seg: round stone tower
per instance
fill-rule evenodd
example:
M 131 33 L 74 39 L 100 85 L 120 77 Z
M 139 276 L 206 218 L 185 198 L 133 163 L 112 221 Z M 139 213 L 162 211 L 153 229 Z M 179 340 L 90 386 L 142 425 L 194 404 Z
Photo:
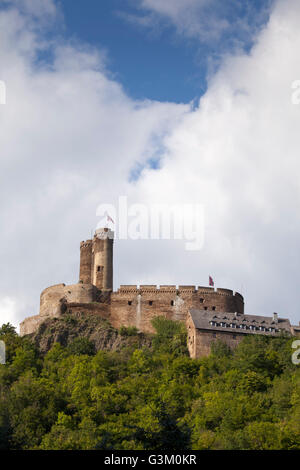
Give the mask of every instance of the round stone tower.
M 113 290 L 113 250 L 114 232 L 107 228 L 97 229 L 93 240 L 92 253 L 92 260 L 93 264 L 92 269 L 92 283 L 101 290 Z
M 107 228 L 102 228 L 96 230 L 93 240 L 89 240 L 85 242 L 81 242 L 80 249 L 80 281 L 84 283 L 92 284 L 101 290 L 106 290 L 113 291 L 113 248 L 114 232 Z
M 80 272 L 79 279 L 82 283 L 87 284 L 92 284 L 92 240 L 88 240 L 84 242 L 81 242 L 80 247 Z

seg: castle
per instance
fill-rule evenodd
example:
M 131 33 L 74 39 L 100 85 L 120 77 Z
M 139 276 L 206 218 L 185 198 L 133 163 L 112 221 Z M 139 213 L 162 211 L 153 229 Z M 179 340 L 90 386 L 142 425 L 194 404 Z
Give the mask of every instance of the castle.
M 46 318 L 59 317 L 65 313 L 74 314 L 80 312 L 96 314 L 108 320 L 116 328 L 123 326 L 134 326 L 142 332 L 154 333 L 151 321 L 154 317 L 160 315 L 172 320 L 181 321 L 186 323 L 188 334 L 188 346 L 191 357 L 196 358 L 210 353 L 212 343 L 219 338 L 231 347 L 235 347 L 246 334 L 273 335 L 285 334 L 295 336 L 300 334 L 300 326 L 292 326 L 288 319 L 278 318 L 277 313 L 270 317 L 263 317 L 244 314 L 244 300 L 242 295 L 229 289 L 206 287 L 166 285 L 159 286 L 153 285 L 121 285 L 117 291 L 113 291 L 113 254 L 114 232 L 107 228 L 97 229 L 92 240 L 81 242 L 80 247 L 80 266 L 79 283 L 74 285 L 59 284 L 45 289 L 41 294 L 39 315 L 27 318 L 20 324 L 20 332 L 22 336 L 35 332 Z

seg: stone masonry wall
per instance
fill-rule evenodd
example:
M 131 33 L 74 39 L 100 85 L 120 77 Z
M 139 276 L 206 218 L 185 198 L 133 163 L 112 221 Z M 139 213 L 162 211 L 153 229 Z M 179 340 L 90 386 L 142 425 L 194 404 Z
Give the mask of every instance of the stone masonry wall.
M 79 280 L 83 282 L 85 284 L 91 284 L 92 282 L 92 240 L 88 240 L 84 242 L 81 242 L 80 247 L 80 269 Z
M 233 312 L 244 313 L 244 304 L 243 297 L 239 294 L 227 289 L 217 289 L 216 291 L 212 288 L 189 286 L 179 286 L 178 290 L 176 286 L 153 286 L 121 286 L 119 290 L 111 294 L 111 313 L 110 320 L 113 326 L 117 328 L 121 326 L 135 326 L 142 331 L 147 332 L 153 332 L 153 328 L 150 321 L 156 316 L 162 315 L 171 320 L 177 320 L 186 321 L 188 310 L 191 308 L 200 308 L 210 310 L 215 310 L 221 312 Z
M 187 331 L 188 335 L 187 342 L 190 355 L 191 358 L 199 358 L 204 356 L 208 356 L 211 352 L 211 347 L 214 342 L 220 340 L 232 349 L 233 349 L 241 342 L 245 335 L 241 333 L 234 333 L 222 331 L 223 332 L 215 332 L 207 330 L 202 330 L 196 329 L 190 315 L 188 315 L 186 323 Z
M 61 314 L 61 307 L 63 303 L 70 303 L 74 302 L 81 303 L 90 303 L 98 300 L 99 291 L 94 285 L 80 283 L 73 285 L 69 285 L 61 284 L 47 288 L 41 293 L 40 302 L 40 316 L 54 317 Z
M 110 316 L 110 305 L 106 304 L 96 303 L 87 304 L 81 303 L 68 303 L 67 306 L 66 314 L 77 314 L 79 313 L 99 315 L 102 318 L 109 320 Z
M 144 332 L 154 332 L 151 321 L 155 316 L 163 316 L 167 319 L 185 322 L 190 308 L 199 308 L 224 312 L 234 312 L 243 313 L 244 309 L 243 297 L 239 293 L 234 294 L 231 290 L 200 287 L 197 290 L 195 286 L 162 286 L 158 289 L 156 285 L 146 286 L 121 286 L 117 292 L 109 294 L 107 299 L 101 299 L 101 292 L 94 285 L 79 283 L 71 286 L 60 284 L 44 290 L 41 295 L 40 308 L 40 315 L 25 320 L 21 325 L 21 334 L 29 334 L 36 330 L 41 322 L 48 317 L 57 317 L 69 310 L 74 312 L 83 311 L 92 311 L 108 319 L 115 328 L 123 326 L 134 326 Z

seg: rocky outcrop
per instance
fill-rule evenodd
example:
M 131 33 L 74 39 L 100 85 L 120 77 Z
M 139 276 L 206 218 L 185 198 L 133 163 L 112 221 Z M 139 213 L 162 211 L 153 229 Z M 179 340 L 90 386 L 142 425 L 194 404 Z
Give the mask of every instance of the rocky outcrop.
M 94 345 L 96 350 L 118 351 L 128 346 L 139 348 L 146 346 L 151 348 L 151 335 L 147 335 L 143 333 L 130 331 L 125 329 L 121 332 L 111 326 L 109 322 L 98 315 L 88 314 L 82 312 L 63 315 L 57 318 L 46 318 L 44 322 L 40 325 L 37 331 L 29 336 L 42 353 L 48 352 L 55 343 L 59 343 L 64 346 L 71 344 L 76 338 L 81 337 L 89 339 Z

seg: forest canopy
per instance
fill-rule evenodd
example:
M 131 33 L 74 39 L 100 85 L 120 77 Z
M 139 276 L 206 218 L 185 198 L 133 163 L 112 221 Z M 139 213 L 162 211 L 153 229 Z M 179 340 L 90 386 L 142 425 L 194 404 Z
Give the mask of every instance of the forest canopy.
M 0 449 L 39 449 L 48 450 L 97 449 L 102 450 L 259 449 L 300 449 L 300 366 L 292 365 L 292 339 L 248 335 L 233 353 L 222 343 L 216 343 L 210 356 L 195 360 L 189 358 L 186 346 L 186 334 L 182 324 L 159 318 L 153 323 L 156 330 L 151 347 L 126 347 L 117 352 L 95 350 L 94 344 L 85 338 L 77 338 L 66 348 L 57 343 L 46 354 L 42 354 L 29 338 L 19 336 L 10 324 L 0 327 L 0 339 L 6 343 L 7 363 L 0 366 Z M 137 331 L 122 329 L 121 335 L 138 335 Z

